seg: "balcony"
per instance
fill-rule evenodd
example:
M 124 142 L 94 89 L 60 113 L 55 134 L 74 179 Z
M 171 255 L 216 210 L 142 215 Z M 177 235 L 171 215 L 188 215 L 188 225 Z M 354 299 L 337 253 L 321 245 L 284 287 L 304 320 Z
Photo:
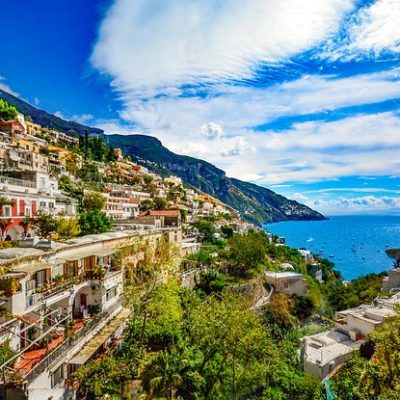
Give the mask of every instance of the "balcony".
M 0 183 L 5 184 L 20 186 L 28 188 L 36 188 L 36 182 L 32 181 L 24 180 L 21 179 L 4 176 L 0 176 Z
M 34 350 L 30 352 L 26 352 L 22 355 L 22 359 L 28 360 L 24 367 L 18 368 L 18 365 L 13 366 L 24 382 L 31 382 L 53 364 L 66 357 L 67 353 L 90 336 L 96 327 L 105 325 L 107 321 L 121 306 L 121 302 L 119 301 L 108 309 L 102 312 L 92 319 L 85 323 L 81 321 L 74 321 L 71 330 L 70 336 L 61 335 L 53 340 L 45 349 Z

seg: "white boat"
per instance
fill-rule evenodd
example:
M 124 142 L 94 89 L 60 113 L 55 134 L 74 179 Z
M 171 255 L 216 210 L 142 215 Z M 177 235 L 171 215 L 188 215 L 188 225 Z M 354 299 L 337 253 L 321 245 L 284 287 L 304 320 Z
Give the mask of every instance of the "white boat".
M 305 241 L 307 242 L 312 242 L 314 239 L 310 237 L 310 238 Z

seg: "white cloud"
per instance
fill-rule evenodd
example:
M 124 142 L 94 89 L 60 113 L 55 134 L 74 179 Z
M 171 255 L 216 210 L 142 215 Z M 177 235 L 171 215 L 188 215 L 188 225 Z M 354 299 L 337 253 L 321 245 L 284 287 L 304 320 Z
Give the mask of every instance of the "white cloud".
M 358 196 L 354 197 L 346 196 L 341 196 L 337 198 L 333 198 L 327 199 L 315 197 L 312 199 L 301 193 L 293 193 L 290 197 L 293 199 L 303 203 L 327 215 L 348 214 L 363 213 L 374 212 L 372 213 L 399 212 L 400 210 L 400 197 L 382 196 L 380 197 L 372 195 Z
M 302 1 L 294 0 L 227 0 L 220 2 L 209 0 L 134 0 L 115 0 L 101 25 L 99 36 L 91 58 L 94 67 L 111 78 L 111 83 L 123 104 L 120 114 L 123 125 L 116 121 L 104 121 L 98 125 L 108 133 L 133 133 L 130 128 L 158 137 L 173 151 L 206 159 L 227 171 L 228 175 L 263 184 L 274 183 L 277 187 L 288 182 L 312 182 L 356 175 L 371 176 L 400 174 L 400 118 L 398 112 L 356 115 L 331 122 L 317 121 L 297 123 L 284 131 L 260 130 L 255 127 L 274 121 L 278 118 L 328 113 L 341 108 L 367 105 L 400 98 L 400 68 L 349 76 L 314 74 L 266 87 L 245 83 L 243 79 L 258 79 L 257 68 L 263 63 L 274 64 L 277 68 L 294 56 L 328 42 L 324 49 L 330 57 L 350 57 L 398 50 L 398 0 L 380 0 L 357 11 L 350 20 L 345 19 L 353 9 L 353 2 L 359 6 L 363 2 L 347 0 Z
M 14 96 L 19 97 L 19 94 L 13 90 L 12 90 L 10 86 L 5 83 L 4 84 L 5 79 L 4 77 L 0 75 L 0 89 Z
M 205 0 L 168 0 L 116 0 L 109 10 L 100 27 L 99 38 L 91 58 L 92 63 L 96 68 L 112 77 L 114 86 L 119 90 L 140 91 L 141 97 L 147 89 L 153 94 L 155 88 L 159 90 L 177 87 L 183 83 L 215 82 L 224 79 L 252 77 L 255 68 L 262 62 L 277 62 L 309 49 L 324 40 L 337 30 L 344 14 L 353 8 L 352 0 L 327 0 L 321 1 L 299 0 L 227 0 L 223 1 Z
M 223 133 L 223 130 L 221 126 L 213 122 L 209 122 L 201 126 L 201 131 L 202 135 L 208 139 L 213 139 L 221 137 Z
M 57 111 L 53 113 L 56 116 L 67 121 L 73 121 L 77 122 L 81 124 L 85 124 L 92 120 L 93 120 L 93 115 L 88 113 L 80 114 L 66 115 L 61 112 L 62 111 Z
M 327 46 L 327 51 L 324 55 L 334 59 L 343 58 L 343 59 L 356 58 L 367 55 L 379 56 L 383 53 L 391 52 L 396 53 L 400 52 L 400 31 L 399 27 L 400 21 L 400 1 L 396 0 L 378 0 L 371 4 L 360 8 L 350 20 L 345 29 L 344 35 L 338 39 L 333 39 Z

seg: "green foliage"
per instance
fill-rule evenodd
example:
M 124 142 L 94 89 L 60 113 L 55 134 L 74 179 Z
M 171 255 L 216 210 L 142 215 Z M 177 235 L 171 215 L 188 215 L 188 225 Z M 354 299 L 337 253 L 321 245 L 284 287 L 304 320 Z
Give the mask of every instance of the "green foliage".
M 100 162 L 104 162 L 113 161 L 117 159 L 114 153 L 114 149 L 112 146 L 108 146 L 106 142 L 101 137 L 97 137 L 89 138 L 89 134 L 86 130 L 84 136 L 79 136 L 79 147 L 85 158 L 88 159 Z
M 201 290 L 208 295 L 213 294 L 217 294 L 222 293 L 226 288 L 228 286 L 226 276 L 222 274 L 215 270 L 211 270 L 207 272 L 200 275 L 200 280 L 197 285 L 197 288 Z
M 52 234 L 56 233 L 57 227 L 57 219 L 52 215 L 43 211 L 39 210 L 35 216 L 33 220 L 32 225 L 34 229 L 40 237 L 48 239 Z
M 336 394 L 340 400 L 358 400 L 360 399 L 357 393 L 357 387 L 359 383 L 360 378 L 368 361 L 356 352 L 354 352 L 352 359 L 342 366 L 339 371 L 335 374 L 331 380 L 331 384 L 332 389 Z
M 57 238 L 62 239 L 67 239 L 75 237 L 79 235 L 81 231 L 81 230 L 78 219 L 73 217 L 69 218 L 65 217 L 61 217 L 57 219 L 56 230 Z
M 90 162 L 85 162 L 83 166 L 78 172 L 78 177 L 84 181 L 91 182 L 100 182 L 102 181 L 102 177 L 100 173 L 99 172 L 98 168 L 94 163 Z
M 165 198 L 155 197 L 153 201 L 153 205 L 152 206 L 154 210 L 164 210 L 167 208 L 168 204 Z
M 17 107 L 12 106 L 6 101 L 2 99 L 0 99 L 0 120 L 4 121 L 13 120 L 17 117 L 19 111 L 15 108 Z
M 229 239 L 233 237 L 234 233 L 234 231 L 232 227 L 227 225 L 223 225 L 222 227 L 221 225 L 221 231 L 224 236 Z
M 92 211 L 88 211 L 82 212 L 79 216 L 79 223 L 82 235 L 95 234 L 106 232 L 110 230 L 112 225 L 109 217 L 104 213 L 99 210 L 95 209 Z
M 193 223 L 193 226 L 199 231 L 200 237 L 203 242 L 212 242 L 214 239 L 214 235 L 216 232 L 215 225 L 211 222 L 204 219 L 202 219 Z
M 358 391 L 360 394 L 360 399 L 370 400 L 375 399 L 381 400 L 385 399 L 395 399 L 394 395 L 400 393 L 400 334 L 400 313 L 375 330 L 370 336 L 375 345 L 375 351 L 373 356 L 365 368 L 361 376 L 360 382 L 358 386 Z
M 129 385 L 130 381 L 133 377 L 132 371 L 126 367 L 126 364 L 122 361 L 106 355 L 104 358 L 90 361 L 75 372 L 74 376 L 80 381 L 79 392 L 81 398 L 88 400 L 93 400 L 101 398 L 105 399 L 105 396 L 113 396 L 111 398 L 117 400 L 129 399 Z
M 363 276 L 352 281 L 347 286 L 339 282 L 332 282 L 323 287 L 325 296 L 333 310 L 337 311 L 355 307 L 361 304 L 370 304 L 377 296 L 381 294 L 382 282 L 382 275 L 370 274 L 369 275 Z
M 234 235 L 233 239 L 232 239 L 229 253 L 230 271 L 233 275 L 240 276 L 248 276 L 259 270 L 265 262 L 266 250 L 266 239 L 263 232 L 250 231 L 243 235 Z
M 4 363 L 5 361 L 10 359 L 11 358 L 15 355 L 15 353 L 11 348 L 8 340 L 7 340 L 1 344 L 0 347 L 0 362 Z M 1 98 L 0 100 L 1 102 Z
M 149 175 L 145 175 L 143 176 L 143 180 L 146 186 L 147 185 L 148 185 L 152 183 L 153 181 L 153 177 Z
M 105 196 L 98 192 L 89 192 L 87 193 L 86 193 L 83 199 L 83 207 L 86 211 L 101 210 L 102 210 L 106 202 L 106 200 Z

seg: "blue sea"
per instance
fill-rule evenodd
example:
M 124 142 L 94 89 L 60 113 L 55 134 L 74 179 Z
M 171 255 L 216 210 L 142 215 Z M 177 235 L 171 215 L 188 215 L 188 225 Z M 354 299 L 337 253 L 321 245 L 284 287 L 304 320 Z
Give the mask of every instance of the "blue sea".
M 347 281 L 369 273 L 379 273 L 392 267 L 393 260 L 386 255 L 385 250 L 389 248 L 400 248 L 400 216 L 358 216 L 335 216 L 326 221 L 294 222 L 286 222 L 270 224 L 263 227 L 275 234 L 286 238 L 286 244 L 294 248 L 305 248 L 335 263 L 336 269 L 340 271 Z

